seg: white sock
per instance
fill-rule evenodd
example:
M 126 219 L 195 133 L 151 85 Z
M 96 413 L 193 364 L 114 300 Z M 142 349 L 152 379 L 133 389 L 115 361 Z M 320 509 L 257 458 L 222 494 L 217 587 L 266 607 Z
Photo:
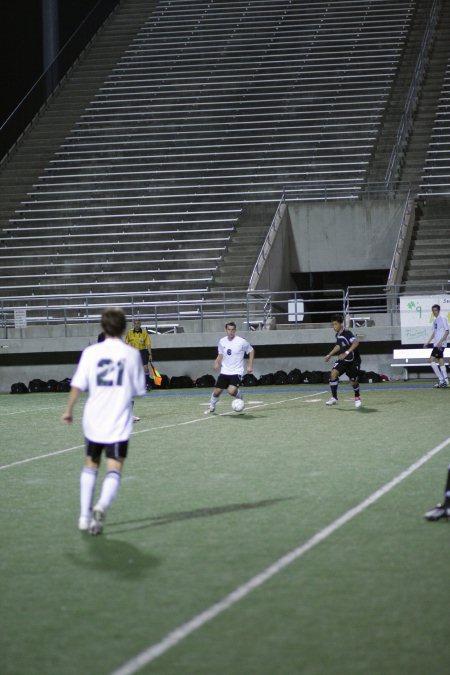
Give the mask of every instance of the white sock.
M 431 365 L 432 369 L 438 378 L 440 382 L 442 378 L 439 368 L 438 364 L 434 362 L 432 362 Z
M 220 398 L 213 395 L 215 394 L 212 394 L 210 399 L 210 403 L 211 407 L 215 407 L 219 399 Z
M 448 381 L 447 374 L 446 366 L 444 365 L 442 366 L 440 366 L 440 372 L 441 370 L 443 380 L 446 382 Z
M 98 470 L 90 467 L 83 467 L 80 477 L 80 517 L 89 517 L 91 512 Z
M 121 478 L 121 474 L 117 471 L 108 471 L 105 476 L 102 485 L 100 497 L 97 505 L 106 512 L 109 509 L 117 494 L 120 486 Z
M 238 390 L 235 396 L 236 399 L 240 399 L 243 400 L 243 396 L 241 392 Z

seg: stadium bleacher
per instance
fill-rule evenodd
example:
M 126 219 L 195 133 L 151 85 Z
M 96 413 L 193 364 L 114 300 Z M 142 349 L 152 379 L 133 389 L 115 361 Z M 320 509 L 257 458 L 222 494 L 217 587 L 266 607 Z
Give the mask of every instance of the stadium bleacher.
M 421 215 L 416 224 L 416 231 L 405 276 L 408 287 L 420 287 L 424 282 L 450 280 L 450 266 L 448 253 L 450 246 L 450 229 L 448 223 L 448 199 L 450 195 L 450 58 L 446 67 L 436 111 L 431 138 L 428 145 L 424 169 L 417 197 L 421 200 Z
M 277 203 L 287 182 L 311 189 L 358 190 L 363 186 L 416 2 L 360 1 L 295 0 L 289 3 L 264 0 L 191 1 L 161 0 L 75 125 L 0 235 L 0 292 L 4 295 L 74 292 L 209 290 L 245 202 Z
M 424 197 L 444 197 L 450 195 L 450 59 L 449 59 L 440 96 L 431 139 L 428 147 L 426 161 L 420 187 L 419 196 Z

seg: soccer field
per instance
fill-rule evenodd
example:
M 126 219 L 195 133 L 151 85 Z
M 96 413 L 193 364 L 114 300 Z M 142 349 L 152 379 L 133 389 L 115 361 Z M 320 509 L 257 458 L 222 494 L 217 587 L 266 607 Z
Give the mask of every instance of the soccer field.
M 450 390 L 434 390 L 430 383 L 386 384 L 362 386 L 363 408 L 355 410 L 350 387 L 340 385 L 338 406 L 327 409 L 328 387 L 298 386 L 247 389 L 245 414 L 231 413 L 230 398 L 223 396 L 213 417 L 203 415 L 210 391 L 153 392 L 136 402 L 135 411 L 143 419 L 134 427 L 121 490 L 107 517 L 103 536 L 95 537 L 77 531 L 80 468 L 84 458 L 80 403 L 72 428 L 59 423 L 68 394 L 35 394 L 0 397 L 1 456 L 0 461 L 1 528 L 0 671 L 3 675 L 115 675 L 138 672 L 161 675 L 447 675 L 450 669 L 450 522 L 427 523 L 422 515 L 442 498 L 450 456 Z

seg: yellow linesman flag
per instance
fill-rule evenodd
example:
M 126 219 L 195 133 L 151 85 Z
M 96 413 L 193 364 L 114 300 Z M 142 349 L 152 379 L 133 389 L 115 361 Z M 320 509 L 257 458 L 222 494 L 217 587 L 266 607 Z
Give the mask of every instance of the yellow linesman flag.
M 154 366 L 152 362 L 150 362 L 151 364 L 152 378 L 153 376 L 154 383 L 156 386 L 160 386 L 162 382 L 162 377 L 158 371 Z

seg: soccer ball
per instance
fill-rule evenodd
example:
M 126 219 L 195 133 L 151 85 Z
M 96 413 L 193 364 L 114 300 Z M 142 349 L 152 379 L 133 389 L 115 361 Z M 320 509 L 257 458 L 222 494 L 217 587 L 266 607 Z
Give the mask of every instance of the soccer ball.
M 235 412 L 239 413 L 243 411 L 245 406 L 244 402 L 242 399 L 234 398 L 232 402 L 232 408 Z

